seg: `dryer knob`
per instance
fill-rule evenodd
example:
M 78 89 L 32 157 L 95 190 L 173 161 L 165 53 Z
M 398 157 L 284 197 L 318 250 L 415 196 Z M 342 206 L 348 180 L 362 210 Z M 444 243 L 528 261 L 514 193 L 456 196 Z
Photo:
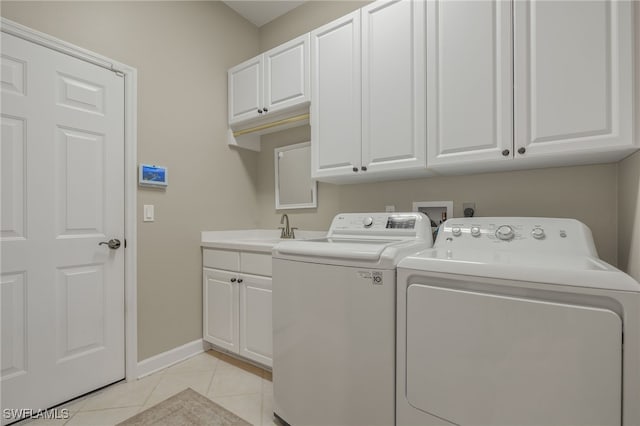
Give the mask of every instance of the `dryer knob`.
M 363 223 L 364 227 L 368 228 L 372 226 L 374 222 L 374 219 L 371 217 L 366 217 L 363 221 Z
M 456 227 L 452 228 L 452 234 L 457 237 L 459 237 L 462 233 L 461 229 L 459 227 Z
M 541 228 L 534 228 L 532 231 L 532 235 L 535 239 L 539 239 L 540 240 L 545 238 L 545 233 L 543 229 Z
M 475 226 L 472 226 L 470 230 L 472 236 L 475 237 L 480 237 L 481 235 L 481 231 L 479 227 Z
M 497 228 L 495 235 L 501 240 L 508 241 L 514 238 L 515 234 L 513 229 L 511 226 L 507 225 L 503 225 Z

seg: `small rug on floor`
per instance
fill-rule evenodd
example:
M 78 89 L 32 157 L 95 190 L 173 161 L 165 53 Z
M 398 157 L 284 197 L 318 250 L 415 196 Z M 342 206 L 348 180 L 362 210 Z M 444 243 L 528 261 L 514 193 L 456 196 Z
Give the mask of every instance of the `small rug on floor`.
M 118 426 L 251 426 L 251 424 L 190 388 L 185 390 L 118 424 Z

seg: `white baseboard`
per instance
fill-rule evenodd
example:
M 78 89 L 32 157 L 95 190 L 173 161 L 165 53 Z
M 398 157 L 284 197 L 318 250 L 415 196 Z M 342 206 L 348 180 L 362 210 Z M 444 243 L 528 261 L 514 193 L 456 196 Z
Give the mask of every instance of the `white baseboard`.
M 141 378 L 199 354 L 202 353 L 209 348 L 208 344 L 201 339 L 198 339 L 154 356 L 138 362 L 137 367 L 137 374 L 138 378 Z

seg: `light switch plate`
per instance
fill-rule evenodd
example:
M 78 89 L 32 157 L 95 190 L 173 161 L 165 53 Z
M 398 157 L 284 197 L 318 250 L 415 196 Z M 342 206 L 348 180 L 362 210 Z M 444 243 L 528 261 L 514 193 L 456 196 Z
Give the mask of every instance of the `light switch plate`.
M 152 222 L 155 220 L 154 217 L 154 205 L 144 205 L 144 212 L 143 221 L 146 222 Z

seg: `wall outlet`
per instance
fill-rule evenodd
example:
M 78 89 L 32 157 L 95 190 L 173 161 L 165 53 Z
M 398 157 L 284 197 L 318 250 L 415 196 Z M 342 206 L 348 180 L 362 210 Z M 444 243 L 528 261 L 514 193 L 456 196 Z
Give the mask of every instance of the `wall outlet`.
M 397 211 L 395 209 L 395 205 L 386 205 L 385 208 L 385 212 L 393 212 Z

